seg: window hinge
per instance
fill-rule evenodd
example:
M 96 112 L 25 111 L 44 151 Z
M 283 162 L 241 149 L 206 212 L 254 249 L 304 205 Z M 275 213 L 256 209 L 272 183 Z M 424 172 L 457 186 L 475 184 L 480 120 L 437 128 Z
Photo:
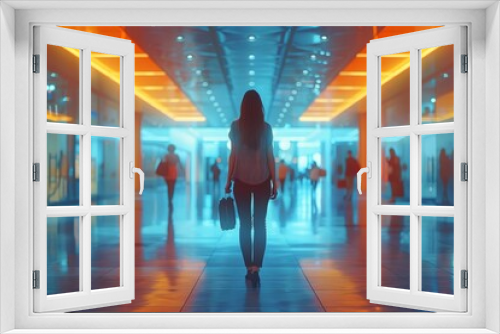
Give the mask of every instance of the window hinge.
M 40 55 L 36 54 L 34 54 L 33 57 L 33 73 L 40 73 Z
M 461 55 L 461 73 L 468 73 L 468 56 L 466 55 Z
M 464 289 L 468 288 L 468 271 L 466 270 L 461 270 L 461 288 Z
M 34 163 L 33 166 L 33 181 L 38 182 L 40 181 L 40 163 Z
M 33 278 L 32 276 L 33 282 L 33 289 L 40 289 L 40 271 L 38 270 L 34 270 L 33 273 Z
M 461 163 L 461 181 L 468 181 L 468 164 L 466 163 Z

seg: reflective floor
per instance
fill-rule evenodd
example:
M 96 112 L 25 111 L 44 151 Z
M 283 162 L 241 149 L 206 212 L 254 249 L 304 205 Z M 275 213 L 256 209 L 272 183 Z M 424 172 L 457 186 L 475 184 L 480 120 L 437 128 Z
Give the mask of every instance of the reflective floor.
M 169 213 L 167 207 L 166 188 L 161 181 L 150 180 L 142 198 L 138 198 L 136 205 L 136 297 L 131 304 L 95 309 L 85 312 L 402 312 L 410 312 L 414 310 L 371 304 L 366 298 L 366 250 L 365 203 L 363 198 L 354 197 L 352 201 L 343 200 L 343 190 L 335 190 L 331 196 L 325 196 L 326 183 L 320 185 L 314 195 L 307 181 L 290 184 L 277 200 L 269 202 L 268 244 L 261 276 L 261 289 L 247 286 L 244 277 L 246 273 L 239 248 L 237 230 L 221 232 L 218 224 L 216 206 L 220 197 L 220 188 L 211 184 L 203 185 L 196 216 L 190 206 L 185 184 L 177 183 L 174 210 Z M 392 219 L 383 224 L 382 241 L 383 285 L 408 289 L 409 273 L 404 271 L 409 265 L 408 231 L 404 222 Z M 446 250 L 453 247 L 451 234 L 442 228 L 444 223 L 436 222 L 439 241 L 425 247 L 424 279 L 423 290 L 451 293 L 452 271 L 441 265 L 453 261 L 446 257 Z M 108 268 L 108 273 L 116 273 L 113 261 Z M 101 257 L 100 269 L 105 269 L 105 261 Z M 332 205 L 328 205 L 326 197 L 331 197 Z M 112 277 L 101 277 L 108 283 Z M 110 250 L 103 245 L 107 255 Z

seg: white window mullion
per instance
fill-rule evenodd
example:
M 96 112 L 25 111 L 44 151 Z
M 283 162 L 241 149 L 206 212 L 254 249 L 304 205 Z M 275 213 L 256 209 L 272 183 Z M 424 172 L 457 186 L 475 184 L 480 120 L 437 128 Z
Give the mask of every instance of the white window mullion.
M 418 50 L 414 48 L 410 50 L 410 127 L 413 131 L 410 134 L 410 207 L 414 207 L 418 205 L 420 191 L 419 176 L 420 172 L 419 163 L 419 136 L 414 133 L 413 130 L 418 124 L 419 118 L 419 92 L 420 88 L 419 61 L 419 54 Z M 410 290 L 412 294 L 418 291 L 419 279 L 419 240 L 419 217 L 412 212 L 410 215 Z
M 87 129 L 86 133 L 82 136 L 82 143 L 81 150 L 83 153 L 82 165 L 83 169 L 80 181 L 82 190 L 82 203 L 85 208 L 90 208 L 91 204 L 91 136 L 89 131 L 91 124 L 91 51 L 88 47 L 82 50 L 82 78 L 80 87 L 82 94 L 81 98 L 82 102 L 82 126 Z M 91 216 L 89 211 L 83 217 L 82 221 L 83 225 L 83 243 L 81 246 L 81 251 L 83 254 L 83 259 L 81 269 L 83 272 L 83 292 L 90 294 L 91 290 Z

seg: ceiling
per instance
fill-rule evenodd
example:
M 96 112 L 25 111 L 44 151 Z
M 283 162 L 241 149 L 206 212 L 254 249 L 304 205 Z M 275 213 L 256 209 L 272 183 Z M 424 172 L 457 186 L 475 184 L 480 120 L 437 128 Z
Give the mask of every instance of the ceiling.
M 145 114 L 143 121 L 145 126 L 159 127 L 172 125 L 210 127 L 227 127 L 239 114 L 240 103 L 244 93 L 249 89 L 256 89 L 262 96 L 267 121 L 276 127 L 301 127 L 310 126 L 314 123 L 331 123 L 337 116 L 350 110 L 366 96 L 366 45 L 371 39 L 391 36 L 431 28 L 426 27 L 318 26 L 203 26 L 172 27 L 158 26 L 100 27 L 69 27 L 71 28 L 116 37 L 130 39 L 136 46 L 136 62 L 135 66 L 136 96 L 141 101 L 140 107 Z M 103 56 L 100 67 L 118 73 L 119 69 L 107 63 L 109 59 Z M 344 118 L 351 123 L 355 122 L 356 117 Z M 346 127 L 356 124 L 341 124 Z M 393 66 L 398 66 L 397 58 Z

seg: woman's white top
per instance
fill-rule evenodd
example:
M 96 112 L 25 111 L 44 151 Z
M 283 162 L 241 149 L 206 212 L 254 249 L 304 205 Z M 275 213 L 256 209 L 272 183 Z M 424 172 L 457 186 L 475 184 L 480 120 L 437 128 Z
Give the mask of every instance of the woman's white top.
M 267 155 L 268 151 L 273 149 L 273 135 L 271 126 L 267 123 L 265 123 L 265 127 L 259 142 L 257 149 L 253 149 L 241 143 L 241 138 L 238 121 L 234 121 L 231 125 L 229 136 L 232 147 L 236 155 L 234 171 L 232 179 L 243 182 L 247 184 L 256 185 L 264 182 L 270 179 L 271 174 L 269 168 Z

